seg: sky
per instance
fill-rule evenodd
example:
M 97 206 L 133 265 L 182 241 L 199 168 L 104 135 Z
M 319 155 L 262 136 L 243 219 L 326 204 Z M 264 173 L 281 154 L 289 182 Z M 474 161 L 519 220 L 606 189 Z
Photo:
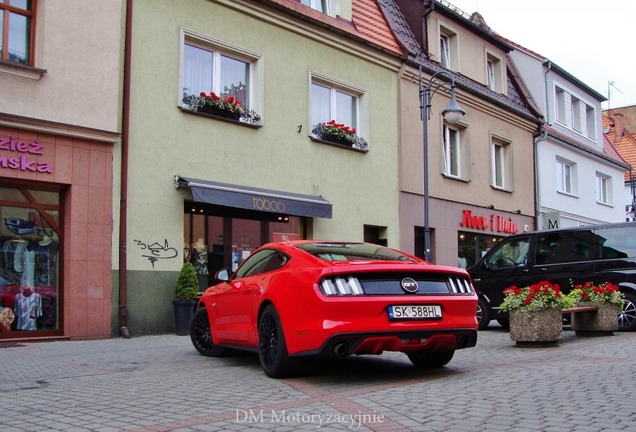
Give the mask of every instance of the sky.
M 609 100 L 602 103 L 602 109 L 615 108 L 636 105 L 636 0 L 606 0 L 602 2 L 590 0 L 446 0 L 469 15 L 478 10 L 492 30 L 504 37 L 545 57 Z

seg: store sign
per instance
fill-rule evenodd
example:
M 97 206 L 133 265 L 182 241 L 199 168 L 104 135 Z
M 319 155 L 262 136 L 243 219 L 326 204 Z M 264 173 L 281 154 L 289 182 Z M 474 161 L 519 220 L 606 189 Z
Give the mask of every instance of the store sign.
M 474 215 L 471 210 L 464 209 L 463 212 L 463 217 L 460 226 L 466 228 L 478 230 L 487 231 L 510 234 L 516 234 L 519 230 L 519 225 L 510 218 L 507 219 L 503 216 L 495 215 L 494 213 L 487 216 Z
M 44 145 L 37 141 L 19 140 L 13 137 L 6 137 L 0 136 L 0 168 L 9 169 L 20 171 L 44 173 L 52 173 L 52 167 L 50 163 L 46 161 L 36 160 L 35 157 L 43 154 Z

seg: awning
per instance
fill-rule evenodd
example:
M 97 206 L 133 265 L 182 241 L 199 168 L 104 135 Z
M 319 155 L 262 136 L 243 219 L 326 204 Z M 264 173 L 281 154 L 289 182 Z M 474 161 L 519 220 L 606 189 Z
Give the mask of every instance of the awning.
M 195 201 L 223 206 L 260 211 L 298 216 L 332 218 L 332 204 L 320 196 L 305 195 L 273 190 L 263 189 L 190 178 L 177 175 L 174 177 L 175 187 L 189 187 Z

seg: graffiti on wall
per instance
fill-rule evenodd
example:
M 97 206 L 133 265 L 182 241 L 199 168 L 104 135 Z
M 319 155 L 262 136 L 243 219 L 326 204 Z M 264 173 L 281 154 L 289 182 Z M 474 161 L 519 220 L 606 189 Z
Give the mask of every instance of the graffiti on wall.
M 142 257 L 148 259 L 152 265 L 153 269 L 155 267 L 155 263 L 159 260 L 173 259 L 177 257 L 178 253 L 176 248 L 170 246 L 168 240 L 164 238 L 163 245 L 159 242 L 150 243 L 150 244 L 140 240 L 133 240 L 138 248 L 139 247 L 142 252 Z

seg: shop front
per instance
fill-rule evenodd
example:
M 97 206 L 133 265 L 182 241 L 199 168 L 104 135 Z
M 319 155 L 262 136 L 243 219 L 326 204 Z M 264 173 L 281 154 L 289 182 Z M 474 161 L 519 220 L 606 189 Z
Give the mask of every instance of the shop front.
M 508 235 L 534 230 L 534 218 L 516 211 L 511 212 L 489 207 L 481 207 L 459 202 L 448 201 L 432 198 L 430 204 L 430 224 L 432 261 L 437 264 L 466 268 L 473 264 L 495 244 Z M 414 255 L 424 258 L 424 229 L 422 225 L 421 200 L 411 195 L 405 195 L 402 202 L 404 214 L 411 215 L 409 219 L 413 225 L 412 238 Z M 406 242 L 408 233 L 404 232 L 402 237 Z
M 90 339 L 110 337 L 111 294 L 112 168 L 112 147 L 117 135 L 70 127 L 64 135 L 54 133 L 57 125 L 29 123 L 27 127 L 19 127 L 19 120 L 13 126 L 0 123 L 0 340 L 57 338 Z
M 268 242 L 298 240 L 307 238 L 312 217 L 331 218 L 332 210 L 331 203 L 318 196 L 311 196 L 244 186 L 176 176 L 174 185 L 178 188 L 189 188 L 193 199 L 184 201 L 184 238 L 183 253 L 184 261 L 189 261 L 193 263 L 198 275 L 201 290 L 214 283 L 214 274 L 223 267 L 234 271 L 238 266 L 254 249 Z

